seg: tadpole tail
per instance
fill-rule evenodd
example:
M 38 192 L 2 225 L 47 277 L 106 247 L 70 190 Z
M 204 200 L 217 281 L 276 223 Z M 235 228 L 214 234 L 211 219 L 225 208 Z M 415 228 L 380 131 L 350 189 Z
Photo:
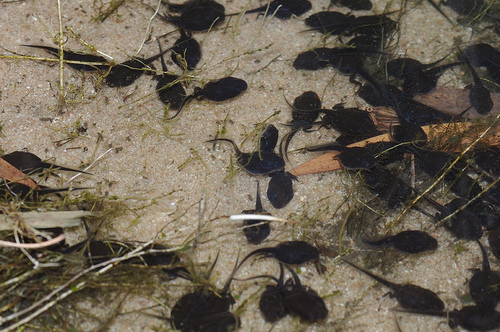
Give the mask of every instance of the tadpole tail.
M 253 9 L 244 11 L 244 12 L 242 11 L 235 13 L 227 14 L 225 15 L 226 17 L 231 16 L 236 16 L 242 14 L 242 12 L 246 15 L 247 14 L 263 12 L 265 12 L 265 11 L 268 6 L 266 5 L 264 6 Z
M 287 265 L 286 266 L 286 267 L 292 275 L 292 276 L 294 280 L 294 285 L 296 286 L 301 287 L 301 283 L 299 278 L 295 271 Z M 283 268 L 282 265 L 284 265 L 280 263 L 281 270 Z
M 159 39 L 157 39 L 157 41 L 160 53 L 163 54 L 160 57 L 162 67 L 162 71 L 165 72 L 167 72 L 167 67 L 164 58 L 164 54 Z
M 175 114 L 171 117 L 166 119 L 166 121 L 170 121 L 174 119 L 180 114 L 184 107 L 186 105 L 192 100 L 196 97 L 193 93 L 192 95 L 186 96 L 179 107 L 179 108 Z
M 239 264 L 237 268 L 238 269 L 250 258 L 257 255 L 269 256 L 273 254 L 272 253 L 273 249 L 276 249 L 273 247 L 269 247 L 271 248 L 263 248 L 257 249 L 251 252 L 246 256 L 243 259 Z
M 441 73 L 450 68 L 457 66 L 461 64 L 461 62 L 454 62 L 426 70 L 425 73 L 431 73 L 432 76 L 441 74 Z
M 453 25 L 451 26 L 455 26 L 455 24 L 439 7 L 433 0 L 427 0 L 429 4 L 437 10 L 441 15 L 445 17 L 447 21 L 448 21 Z
M 260 183 L 257 179 L 257 188 L 256 201 L 256 205 L 255 210 L 259 212 L 263 212 L 263 208 L 262 203 L 260 189 Z
M 42 162 L 40 165 L 41 168 L 57 171 L 64 171 L 80 173 L 91 175 L 91 173 L 90 173 L 76 169 L 69 168 L 56 165 L 50 163 Z
M 328 143 L 317 145 L 304 147 L 304 150 L 309 152 L 328 151 L 336 151 L 341 152 L 343 151 L 347 148 L 335 142 L 331 142 L 333 143 Z
M 286 134 L 285 135 L 280 142 L 279 150 L 280 156 L 284 158 L 287 161 L 289 161 L 287 154 L 288 148 L 291 141 L 291 140 L 299 130 L 300 129 L 292 129 L 291 131 Z
M 215 139 L 214 139 L 206 141 L 208 143 L 216 142 L 219 141 L 223 141 L 231 143 L 233 146 L 237 155 L 241 155 L 242 154 L 241 149 L 240 151 L 238 147 L 231 139 L 221 138 L 217 138 Z
M 390 310 L 392 310 L 392 311 L 409 313 L 427 315 L 441 317 L 445 317 L 454 318 L 450 315 L 454 312 L 441 311 L 435 310 L 429 309 L 431 310 L 424 310 L 406 309 L 396 308 Z
M 207 281 L 210 277 L 214 269 L 219 257 L 220 252 L 218 252 L 216 257 L 214 261 L 204 277 Z
M 487 272 L 491 271 L 491 270 L 487 253 L 484 247 L 480 241 L 479 240 L 475 240 L 478 244 L 482 253 L 483 259 L 482 267 L 483 271 L 483 272 Z
M 355 264 L 343 259 L 344 262 L 352 266 L 358 270 L 364 273 L 378 282 L 383 285 L 393 290 L 399 287 L 399 285 L 388 281 L 374 274 L 369 271 L 362 268 L 356 265 Z
M 51 54 L 57 56 L 59 51 L 57 48 L 47 46 L 39 45 L 34 45 L 22 44 L 19 46 L 23 46 L 26 47 L 42 49 Z
M 231 283 L 234 278 L 234 276 L 238 270 L 240 266 L 238 263 L 239 259 L 239 255 L 240 253 L 238 251 L 238 255 L 233 269 L 221 292 L 221 294 L 226 294 L 228 291 Z
M 392 240 L 392 236 L 390 236 L 379 240 L 371 241 L 366 239 L 362 239 L 364 240 L 362 241 L 371 246 L 387 246 L 391 245 Z

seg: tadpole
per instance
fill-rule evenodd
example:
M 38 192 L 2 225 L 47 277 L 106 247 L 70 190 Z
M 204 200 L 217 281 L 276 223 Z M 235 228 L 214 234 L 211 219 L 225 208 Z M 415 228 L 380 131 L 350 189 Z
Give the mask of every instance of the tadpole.
M 273 323 L 283 318 L 288 314 L 298 317 L 304 322 L 313 323 L 323 320 L 328 316 L 328 310 L 323 300 L 314 290 L 309 287 L 302 285 L 296 273 L 288 265 L 287 268 L 293 276 L 283 284 L 283 264 L 280 264 L 280 275 L 279 279 L 271 277 L 276 283 L 276 285 L 267 285 L 265 290 L 260 299 L 259 304 L 259 308 L 266 321 Z
M 225 284 L 222 290 L 213 290 L 207 286 L 199 287 L 193 292 L 185 294 L 176 302 L 171 311 L 171 318 L 169 319 L 174 327 L 184 332 L 201 331 L 211 332 L 216 331 L 224 332 L 237 329 L 240 324 L 239 319 L 233 314 L 229 312 L 230 307 L 235 303 L 234 299 L 229 290 L 230 284 L 239 264 L 236 263 L 235 267 Z M 208 280 L 217 261 L 217 258 L 204 278 Z
M 191 33 L 187 33 L 182 29 L 180 29 L 180 38 L 177 40 L 172 48 L 172 53 L 171 57 L 173 62 L 182 69 L 190 71 L 194 70 L 196 66 L 199 62 L 201 58 L 201 48 L 198 42 L 193 38 Z
M 136 58 L 134 57 L 120 64 L 118 64 L 112 67 L 105 79 L 106 84 L 110 87 L 121 87 L 128 86 L 134 83 L 144 72 L 148 70 L 152 70 L 151 63 L 160 57 L 165 53 L 171 49 L 169 48 L 157 54 L 146 59 L 142 58 Z
M 404 81 L 402 85 L 403 89 L 403 92 L 409 96 L 413 96 L 417 94 L 424 94 L 432 92 L 436 87 L 440 75 L 446 70 L 460 64 L 459 62 L 455 62 L 436 67 L 439 62 L 443 61 L 446 57 L 429 64 L 423 64 L 417 60 L 409 58 L 401 58 L 392 60 L 388 62 L 386 68 L 389 75 L 399 79 L 403 79 Z
M 356 108 L 347 108 L 342 105 L 344 104 L 336 104 L 332 110 L 323 110 L 324 115 L 320 122 L 323 125 L 328 128 L 332 127 L 341 134 L 352 136 L 375 136 L 379 134 L 379 132 L 376 128 L 373 119 L 367 111 Z
M 392 236 L 388 236 L 382 239 L 378 240 L 364 240 L 365 243 L 372 246 L 390 246 L 400 251 L 407 253 L 415 254 L 423 252 L 437 249 L 438 243 L 436 239 L 426 233 L 426 232 L 414 230 L 407 230 Z
M 311 15 L 305 20 L 305 24 L 311 28 L 311 30 L 316 30 L 323 34 L 336 35 L 347 34 L 351 29 L 354 23 L 355 17 L 349 14 L 344 14 L 340 12 L 332 11 L 321 11 Z
M 299 241 L 287 241 L 280 243 L 274 247 L 262 248 L 255 250 L 250 253 L 241 261 L 240 266 L 247 260 L 252 257 L 255 256 L 271 257 L 281 263 L 289 265 L 298 265 L 313 261 L 317 261 L 319 258 L 319 250 L 305 241 Z
M 32 188 L 26 185 L 20 183 L 3 181 L 0 185 L 0 197 L 6 201 L 10 201 L 16 199 L 33 202 L 39 202 L 44 200 L 45 195 L 76 191 L 79 190 L 94 189 L 91 187 L 77 187 L 55 188 L 51 188 L 44 186 L 39 185 L 38 184 L 36 188 Z
M 325 68 L 330 64 L 330 58 L 332 53 L 332 49 L 323 47 L 324 48 L 317 48 L 307 51 L 300 53 L 296 58 L 293 63 L 293 67 L 298 70 L 317 70 Z
M 292 109 L 292 120 L 289 124 L 291 131 L 284 135 L 280 143 L 279 151 L 282 156 L 284 156 L 285 160 L 288 160 L 287 153 L 288 147 L 295 134 L 301 129 L 305 131 L 310 129 L 321 112 L 321 101 L 318 95 L 313 91 L 307 91 L 295 98 L 293 104 L 289 105 Z
M 305 150 L 310 151 L 337 151 L 341 152 L 334 158 L 339 160 L 340 163 L 344 168 L 352 170 L 367 170 L 372 168 L 376 165 L 375 159 L 371 151 L 364 147 L 349 147 L 341 145 L 335 142 L 321 145 L 313 146 L 306 147 Z
M 399 175 L 395 171 L 376 166 L 368 170 L 363 171 L 362 174 L 363 179 L 370 190 L 379 195 L 379 197 L 387 202 L 389 208 L 393 208 L 398 204 L 409 198 L 412 192 L 410 187 L 400 179 Z
M 482 83 L 480 79 L 468 58 L 464 55 L 460 49 L 459 49 L 463 59 L 467 66 L 473 78 L 474 84 L 470 87 L 469 98 L 470 103 L 472 106 L 479 114 L 484 115 L 489 113 L 493 107 L 493 102 L 489 91 Z
M 104 58 L 105 57 L 89 54 L 80 53 L 64 50 L 63 55 L 63 59 L 66 61 L 71 61 L 86 62 L 89 64 L 69 63 L 65 63 L 70 67 L 76 70 L 81 71 L 104 71 L 108 70 L 110 66 L 109 61 Z M 55 56 L 59 56 L 59 49 L 53 47 L 38 45 L 20 45 L 22 46 L 42 49 L 51 54 Z M 105 63 L 103 64 L 92 64 L 90 63 Z
M 271 278 L 276 281 L 276 285 L 266 285 L 266 289 L 262 294 L 259 301 L 259 308 L 261 313 L 266 321 L 272 323 L 276 322 L 280 320 L 288 315 L 286 308 L 286 292 L 284 284 L 284 275 L 283 266 L 284 265 L 280 264 L 280 274 L 279 279 Z
M 476 240 L 480 239 L 482 237 L 483 233 L 481 222 L 479 218 L 472 212 L 468 208 L 462 209 L 455 214 L 452 218 L 443 224 L 452 234 L 461 239 Z M 439 222 L 455 212 L 467 203 L 467 201 L 461 198 L 457 198 L 443 206 L 426 196 L 424 196 L 426 200 L 432 204 L 439 212 L 436 215 L 436 220 Z
M 85 172 L 75 169 L 64 167 L 54 164 L 42 161 L 39 157 L 32 153 L 23 151 L 15 151 L 0 157 L 4 160 L 22 172 L 28 175 L 33 174 L 42 174 L 45 170 L 54 171 L 62 171 L 77 172 L 79 173 L 90 174 Z
M 269 5 L 265 5 L 257 8 L 245 11 L 245 14 L 256 13 L 267 13 L 267 16 L 272 16 L 281 19 L 289 19 L 293 16 L 299 16 L 310 10 L 312 7 L 310 0 L 272 0 Z M 227 16 L 239 15 L 239 13 L 235 13 L 233 14 L 228 14 Z
M 220 102 L 228 100 L 238 96 L 248 88 L 247 83 L 241 79 L 233 77 L 227 77 L 212 81 L 211 81 L 204 85 L 202 88 L 196 87 L 194 93 L 185 97 L 176 114 L 166 120 L 171 120 L 177 117 L 185 106 L 192 100 L 196 98 L 205 99 L 216 102 Z
M 398 284 L 390 282 L 348 261 L 343 261 L 372 278 L 383 285 L 391 289 L 390 297 L 396 299 L 401 306 L 406 309 L 419 310 L 433 310 L 440 311 L 444 310 L 444 304 L 437 294 L 432 291 L 413 284 Z
M 448 6 L 452 9 L 457 13 L 461 15 L 469 16 L 473 16 L 477 14 L 486 7 L 484 0 L 446 0 L 441 2 L 442 5 Z
M 270 180 L 268 185 L 267 194 L 268 199 L 274 208 L 279 209 L 283 208 L 292 200 L 294 196 L 293 185 L 293 181 L 298 179 L 294 175 L 288 172 L 281 171 L 273 175 Z
M 176 4 L 166 3 L 169 9 L 173 12 L 181 14 L 177 16 L 165 14 L 157 16 L 162 20 L 171 23 L 182 29 L 190 31 L 206 31 L 219 25 L 225 20 L 225 7 L 219 3 L 213 0 L 189 0 L 181 4 Z
M 288 288 L 291 287 L 291 289 L 286 289 L 285 296 L 285 307 L 290 315 L 298 317 L 303 321 L 310 323 L 314 323 L 325 319 L 328 315 L 328 310 L 322 298 L 311 288 L 302 285 L 296 273 L 288 266 L 286 266 L 292 275 L 293 279 L 288 280 L 284 286 Z
M 259 174 L 261 175 L 278 173 L 284 170 L 285 164 L 283 157 L 275 153 L 274 149 L 277 142 L 277 135 L 276 137 L 277 129 L 272 125 L 267 125 L 260 137 L 258 150 L 251 153 L 243 153 L 231 139 L 219 138 L 207 141 L 208 142 L 226 141 L 232 144 L 236 153 L 238 164 L 245 169 L 248 173 L 256 175 Z
M 333 4 L 342 6 L 354 11 L 368 10 L 372 9 L 373 6 L 370 0 L 332 0 L 331 3 Z
M 450 312 L 446 312 L 442 310 L 396 310 L 398 311 L 447 318 L 450 328 L 454 329 L 459 326 L 470 331 L 488 331 L 500 328 L 500 313 L 495 310 L 486 310 L 483 308 L 476 306 L 466 306 L 459 310 L 455 309 Z
M 169 109 L 176 110 L 180 109 L 182 103 L 186 96 L 186 92 L 182 84 L 179 80 L 180 76 L 173 74 L 168 73 L 160 43 L 158 43 L 160 49 L 161 57 L 161 61 L 163 73 L 160 75 L 156 75 L 155 77 L 158 81 L 156 88 L 157 94 L 159 98 L 164 104 L 169 106 Z
M 268 221 L 258 220 L 244 220 L 242 225 L 247 226 L 243 230 L 245 236 L 248 242 L 255 245 L 259 244 L 263 241 L 269 236 L 270 232 L 270 226 Z M 242 211 L 242 214 L 249 214 L 272 215 L 264 210 L 262 206 L 259 181 L 257 181 L 257 188 L 255 209 Z
M 496 307 L 500 299 L 500 273 L 491 270 L 487 253 L 480 241 L 476 240 L 480 248 L 483 257 L 482 270 L 476 270 L 469 282 L 469 291 L 472 298 L 478 307 L 488 310 L 494 310 Z

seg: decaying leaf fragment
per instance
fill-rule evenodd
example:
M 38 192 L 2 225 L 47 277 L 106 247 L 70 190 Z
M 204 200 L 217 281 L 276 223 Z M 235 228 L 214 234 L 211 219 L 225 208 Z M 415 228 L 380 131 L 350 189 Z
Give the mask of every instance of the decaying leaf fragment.
M 468 146 L 484 132 L 488 126 L 471 122 L 463 122 L 461 123 L 449 123 L 425 126 L 422 128 L 428 136 L 430 142 L 440 142 L 443 146 L 447 146 L 446 143 L 456 137 L 461 137 L 461 141 L 455 144 L 454 149 L 458 149 L 461 146 Z M 331 151 L 322 155 L 300 165 L 289 171 L 295 176 L 325 172 L 341 169 L 342 167 L 336 157 L 340 152 L 335 151 Z M 496 125 L 483 139 L 483 143 L 490 145 L 500 145 L 500 125 Z M 363 147 L 370 143 L 387 142 L 391 141 L 389 134 L 383 134 L 352 144 L 348 147 Z
M 81 222 L 82 217 L 96 216 L 98 214 L 87 211 L 53 211 L 43 212 L 32 211 L 28 212 L 15 213 L 14 215 L 0 214 L 0 231 L 7 230 L 12 230 L 15 228 L 18 221 L 24 222 L 25 224 L 34 228 L 49 228 L 62 227 L 62 228 L 79 226 Z
M 37 184 L 23 173 L 6 161 L 0 158 L 0 177 L 8 181 L 15 182 L 26 185 L 31 188 L 36 188 Z

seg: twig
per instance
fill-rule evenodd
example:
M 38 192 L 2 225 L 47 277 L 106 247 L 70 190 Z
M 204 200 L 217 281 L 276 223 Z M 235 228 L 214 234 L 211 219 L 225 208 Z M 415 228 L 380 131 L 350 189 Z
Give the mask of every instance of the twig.
M 64 240 L 65 239 L 65 235 L 64 234 L 60 234 L 60 235 L 50 240 L 38 243 L 23 243 L 0 240 L 0 246 L 7 247 L 20 248 L 31 249 L 35 249 L 47 247 L 55 244 Z

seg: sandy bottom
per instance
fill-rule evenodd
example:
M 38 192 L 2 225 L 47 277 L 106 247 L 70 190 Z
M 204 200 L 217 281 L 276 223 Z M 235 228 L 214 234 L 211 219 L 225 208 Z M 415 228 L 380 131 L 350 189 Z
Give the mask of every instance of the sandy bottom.
M 184 244 L 192 238 L 200 223 L 198 202 L 204 197 L 205 207 L 201 222 L 200 242 L 195 250 L 186 254 L 192 261 L 209 264 L 220 253 L 213 277 L 215 285 L 222 287 L 237 259 L 257 247 L 247 244 L 238 224 L 226 217 L 254 207 L 257 179 L 261 184 L 264 208 L 276 216 L 301 221 L 297 224 L 272 223 L 272 234 L 263 245 L 272 246 L 281 241 L 296 239 L 316 240 L 336 251 L 341 223 L 349 209 L 355 209 L 370 198 L 366 190 L 359 189 L 357 176 L 341 171 L 301 176 L 295 184 L 295 198 L 285 209 L 274 210 L 264 195 L 269 177 L 253 177 L 240 170 L 231 177 L 228 169 L 233 151 L 230 146 L 204 143 L 225 128 L 227 137 L 239 144 L 263 122 L 276 124 L 282 136 L 291 117 L 285 98 L 290 101 L 308 89 L 317 92 L 326 108 L 342 102 L 349 106 L 364 105 L 354 94 L 356 87 L 332 68 L 314 72 L 296 71 L 291 65 L 297 54 L 313 47 L 337 45 L 334 38 L 325 39 L 318 33 L 306 32 L 302 18 L 282 21 L 249 14 L 238 20 L 235 16 L 210 34 L 198 33 L 194 36 L 202 44 L 203 56 L 198 69 L 189 74 L 189 91 L 211 80 L 230 75 L 247 80 L 248 90 L 236 99 L 220 103 L 194 100 L 173 123 L 165 121 L 165 110 L 155 93 L 156 81 L 145 75 L 130 87 L 108 88 L 97 75 L 64 68 L 64 105 L 60 105 L 58 62 L 0 59 L 0 96 L 2 133 L 1 148 L 6 152 L 25 149 L 58 164 L 73 167 L 91 163 L 100 155 L 111 149 L 90 171 L 93 175 L 81 177 L 74 185 L 97 187 L 96 193 L 103 196 L 115 196 L 130 209 L 104 226 L 101 236 L 130 241 L 147 241 L 160 233 L 159 242 L 173 246 Z M 397 331 L 396 320 L 402 331 L 449 331 L 446 320 L 391 312 L 397 303 L 385 294 L 388 290 L 334 258 L 322 257 L 327 272 L 320 276 L 312 264 L 303 266 L 300 276 L 303 283 L 312 287 L 324 298 L 330 314 L 321 324 L 304 325 L 289 317 L 276 324 L 274 331 Z M 179 37 L 173 26 L 151 18 L 154 1 L 127 1 L 102 24 L 94 20 L 100 0 L 61 1 L 62 23 L 68 50 L 88 50 L 70 31 L 120 63 L 135 54 L 145 37 L 149 40 L 138 54 L 147 57 L 158 53 L 157 43 L 148 39 L 167 34 L 166 42 L 169 46 Z M 373 251 L 362 243 L 359 237 L 343 236 L 343 247 L 351 251 L 348 258 L 359 263 L 368 255 L 380 263 L 374 271 L 396 282 L 410 282 L 436 291 L 450 309 L 460 308 L 470 273 L 467 269 L 480 267 L 480 251 L 475 243 L 456 241 L 444 229 L 433 229 L 429 233 L 438 239 L 440 246 L 436 252 L 415 256 Z M 470 28 L 451 25 L 425 2 L 418 5 L 412 2 L 400 23 L 401 34 L 394 54 L 417 58 L 427 64 L 456 50 L 456 41 L 491 40 L 488 34 L 475 35 Z M 57 46 L 51 39 L 58 36 L 57 1 L 35 0 L 16 3 L 0 2 L 0 41 L 5 49 L 26 55 L 47 56 L 43 51 L 20 46 L 26 44 Z M 164 303 L 149 312 L 167 315 L 178 297 L 186 291 L 187 281 L 168 282 L 155 294 L 130 295 L 108 328 L 112 331 L 170 330 L 167 322 L 142 315 L 136 310 Z M 265 331 L 274 327 L 264 322 L 257 305 L 263 282 L 234 282 L 231 293 L 239 297 L 234 308 L 242 306 L 241 331 Z M 329 142 L 337 134 L 324 128 L 308 134 L 298 133 L 290 146 L 292 150 L 311 144 Z M 267 260 L 249 265 L 238 274 L 238 278 L 279 273 L 277 264 Z M 430 228 L 433 220 L 416 212 L 410 212 L 394 230 Z M 371 202 L 373 208 L 385 215 L 365 231 L 378 236 L 401 210 L 387 211 L 383 205 Z M 440 85 L 463 88 L 463 68 L 457 67 L 441 76 Z M 237 12 L 247 5 L 252 8 L 260 3 L 236 0 L 224 3 L 227 13 Z M 312 158 L 315 154 L 292 153 L 287 171 Z M 313 2 L 313 10 L 303 17 L 327 8 L 329 0 L 318 0 Z M 86 238 L 82 227 L 67 231 L 75 242 Z M 258 142 L 252 134 L 241 147 L 245 151 L 253 150 Z M 383 13 L 386 1 L 376 1 L 373 11 L 356 14 Z M 90 320 L 79 330 L 96 330 L 96 321 Z M 182 72 L 169 60 L 168 69 L 177 73 Z M 455 254 L 458 247 L 465 248 L 460 254 Z M 457 16 L 445 7 L 451 17 Z

